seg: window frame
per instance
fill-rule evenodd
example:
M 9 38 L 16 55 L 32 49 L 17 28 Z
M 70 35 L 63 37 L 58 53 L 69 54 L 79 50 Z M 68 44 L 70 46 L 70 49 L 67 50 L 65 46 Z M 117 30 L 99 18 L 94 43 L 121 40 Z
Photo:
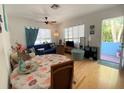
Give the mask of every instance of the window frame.
M 47 29 L 39 28 L 37 37 L 35 41 L 35 45 L 42 44 L 47 41 L 49 43 L 53 42 L 52 41 L 52 34 L 50 29 Z M 44 37 L 47 36 L 45 34 L 48 34 L 48 32 L 44 33 L 46 32 L 39 32 L 41 31 L 49 31 L 49 34 L 48 37 Z M 38 34 L 43 34 L 45 35 L 38 36 L 40 35 Z M 48 39 L 49 39 L 49 40 L 48 41 Z
M 81 25 L 72 26 L 64 29 L 64 39 L 65 41 L 74 41 L 74 43 L 76 43 L 75 40 L 79 43 L 80 42 L 80 37 L 85 37 L 84 35 L 85 35 L 85 25 L 83 24 Z M 71 38 L 69 37 L 69 29 L 72 28 L 72 37 Z M 81 31 L 80 29 L 81 26 L 83 29 L 82 29 L 83 35 L 80 35 L 79 31 Z M 74 36 L 74 31 L 76 31 L 77 34 L 77 37 Z M 67 35 L 66 36 L 68 36 L 68 37 L 65 37 L 65 32 Z M 77 28 L 77 30 L 75 30 L 75 27 Z M 66 31 L 68 31 L 66 32 Z M 77 31 L 78 31 L 78 32 Z M 69 40 L 70 39 L 70 40 Z M 77 39 L 77 40 L 76 40 Z

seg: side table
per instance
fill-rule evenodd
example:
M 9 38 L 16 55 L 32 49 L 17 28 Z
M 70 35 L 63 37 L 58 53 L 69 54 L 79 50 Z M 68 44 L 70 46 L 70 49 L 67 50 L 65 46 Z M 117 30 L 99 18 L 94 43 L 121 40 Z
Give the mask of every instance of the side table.
M 64 50 L 64 45 L 57 45 L 56 49 L 56 53 L 59 54 L 64 55 L 65 49 Z

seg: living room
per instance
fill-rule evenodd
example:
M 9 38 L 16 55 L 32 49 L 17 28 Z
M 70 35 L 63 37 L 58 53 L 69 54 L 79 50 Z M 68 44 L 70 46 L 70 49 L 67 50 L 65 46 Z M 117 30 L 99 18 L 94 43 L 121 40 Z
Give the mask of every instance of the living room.
M 45 57 L 43 56 L 49 54 L 61 54 L 61 60 L 66 59 L 65 57 L 70 58 L 74 60 L 74 74 L 73 87 L 71 88 L 81 88 L 79 89 L 86 88 L 124 88 L 123 86 L 123 82 L 119 82 L 123 79 L 122 77 L 118 77 L 119 69 L 112 68 L 98 63 L 100 60 L 101 35 L 101 24 L 103 19 L 112 18 L 122 16 L 124 15 L 124 5 L 100 4 L 102 5 L 92 4 L 93 5 L 87 4 L 79 4 L 81 5 L 73 4 L 75 5 L 69 4 L 43 4 L 35 5 L 37 4 L 28 5 L 20 4 L 16 5 L 12 4 L 10 5 L 4 4 L 6 5 L 0 5 L 1 7 L 0 11 L 2 18 L 1 24 L 2 30 L 0 38 L 1 38 L 2 45 L 0 48 L 1 51 L 0 56 L 0 60 L 2 61 L 6 61 L 6 63 L 0 63 L 1 65 L 1 69 L 0 71 L 5 71 L 5 73 L 2 73 L 2 78 L 0 81 L 3 82 L 0 86 L 0 88 L 8 88 L 8 81 L 12 72 L 14 75 L 14 72 L 15 67 L 11 72 L 10 61 L 10 55 L 12 51 L 11 50 L 15 48 L 15 46 L 21 45 L 21 47 L 31 49 L 31 56 L 35 56 L 39 55 L 45 58 L 44 59 L 37 57 L 42 61 L 52 56 Z M 98 52 L 97 53 L 95 57 L 95 60 L 93 56 L 85 59 L 84 56 L 86 57 L 83 50 L 86 46 L 96 48 L 94 49 Z M 13 80 L 9 80 L 12 84 L 12 88 L 41 88 L 41 86 L 37 87 L 21 86 L 22 83 L 18 84 L 14 84 L 17 82 Z M 72 46 L 71 50 L 68 51 L 71 53 L 65 53 L 66 50 L 67 52 L 67 41 L 74 41 L 69 43 L 68 44 L 69 47 Z M 50 60 L 57 59 L 56 55 L 53 55 L 53 58 Z M 84 37 L 86 38 L 81 41 L 80 37 Z M 106 79 L 106 75 L 111 78 L 110 79 Z M 99 75 L 100 73 L 99 79 L 102 79 L 99 81 L 97 76 Z M 49 50 L 48 46 L 53 48 Z M 6 28 L 7 25 L 4 23 L 8 23 L 8 27 Z M 33 32 L 37 32 L 36 36 Z M 76 51 L 76 52 L 72 50 L 76 48 Z M 93 32 L 91 31 L 92 26 L 93 28 Z M 82 42 L 82 46 L 79 44 Z M 103 72 L 107 72 L 104 75 Z M 34 84 L 37 81 L 33 81 Z M 50 8 L 53 6 L 55 8 Z M 5 22 L 5 18 L 6 16 L 6 20 Z M 33 41 L 33 37 L 35 38 Z M 113 75 L 110 73 L 114 73 Z M 119 79 L 120 81 L 117 81 Z M 86 50 L 85 53 L 86 55 Z M 90 69 L 87 68 L 92 68 Z M 91 73 L 92 70 L 92 75 Z M 8 77 L 5 76 L 10 76 Z M 32 81 L 31 84 L 32 86 Z

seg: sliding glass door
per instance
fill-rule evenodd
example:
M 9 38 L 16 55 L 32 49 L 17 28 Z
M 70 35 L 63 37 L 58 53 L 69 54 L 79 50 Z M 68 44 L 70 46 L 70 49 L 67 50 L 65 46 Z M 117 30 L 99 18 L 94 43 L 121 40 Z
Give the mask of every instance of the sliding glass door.
M 101 55 L 100 53 L 101 62 L 105 62 L 104 63 L 109 65 L 110 66 L 114 64 L 114 65 L 118 65 L 118 68 L 122 68 L 124 63 L 123 55 L 124 51 L 123 53 L 124 49 L 122 48 L 124 47 L 124 43 L 122 42 L 124 42 L 123 38 L 124 40 L 123 34 L 124 36 L 123 32 L 124 34 L 123 30 L 124 32 L 123 27 L 123 23 L 124 19 L 122 15 L 121 17 L 112 18 L 106 19 L 102 21 L 102 30 L 101 35 L 102 33 L 101 37 L 102 35 L 101 40 Z

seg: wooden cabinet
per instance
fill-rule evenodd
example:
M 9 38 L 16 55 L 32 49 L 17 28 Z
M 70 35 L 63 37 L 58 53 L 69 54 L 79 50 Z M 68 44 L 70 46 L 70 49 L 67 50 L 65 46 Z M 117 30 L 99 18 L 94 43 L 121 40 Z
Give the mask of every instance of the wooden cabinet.
M 56 49 L 56 53 L 59 54 L 60 54 L 64 55 L 65 51 L 64 45 L 57 45 Z

